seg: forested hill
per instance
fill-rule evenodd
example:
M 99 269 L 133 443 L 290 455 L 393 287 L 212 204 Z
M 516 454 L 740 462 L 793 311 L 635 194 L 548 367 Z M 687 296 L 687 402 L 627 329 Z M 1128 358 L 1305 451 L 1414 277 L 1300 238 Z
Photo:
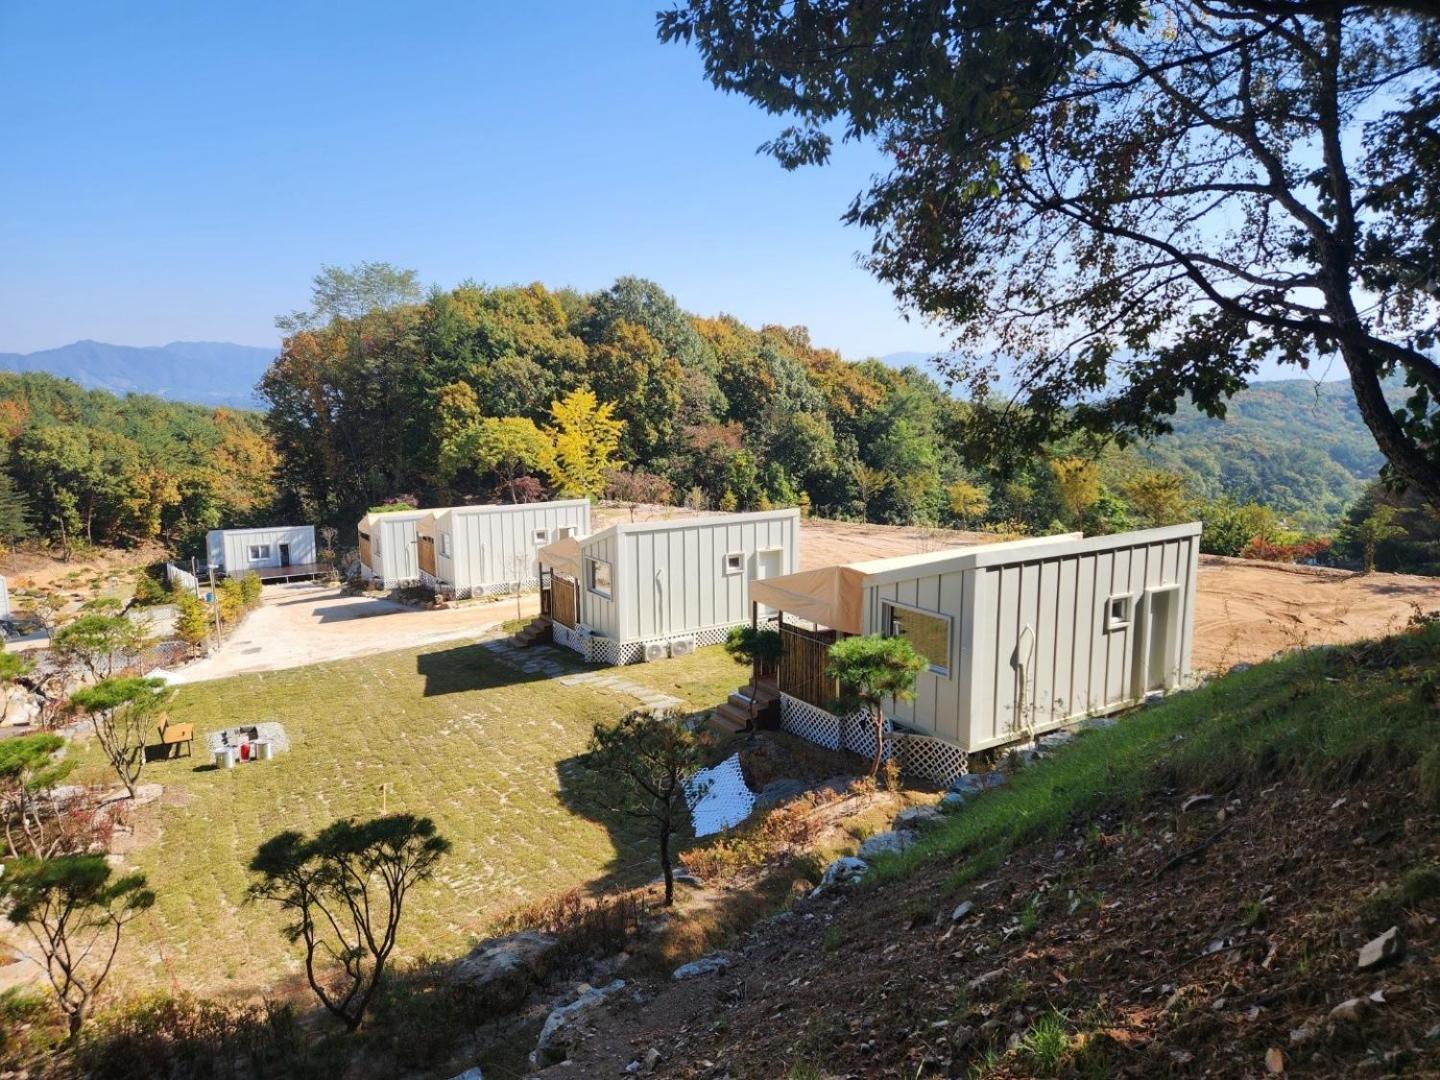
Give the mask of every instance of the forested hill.
M 1256 383 L 1231 400 L 1224 420 L 1211 419 L 1192 409 L 1181 410 L 1174 420 L 1174 433 L 1141 451 L 1143 457 L 1159 467 L 1186 473 L 1199 496 L 1214 497 L 1226 494 L 1242 502 L 1256 500 L 1285 513 L 1305 513 L 1322 521 L 1336 519 L 1379 471 L 1384 461 L 1360 416 L 1348 381 L 1318 383 L 1305 379 Z
M 259 406 L 253 389 L 278 350 L 219 342 L 173 342 L 164 346 L 136 347 L 86 340 L 56 348 L 26 354 L 0 353 L 0 371 L 43 372 L 69 379 L 86 388 L 107 390 L 115 394 L 138 393 L 204 405 L 254 409 Z

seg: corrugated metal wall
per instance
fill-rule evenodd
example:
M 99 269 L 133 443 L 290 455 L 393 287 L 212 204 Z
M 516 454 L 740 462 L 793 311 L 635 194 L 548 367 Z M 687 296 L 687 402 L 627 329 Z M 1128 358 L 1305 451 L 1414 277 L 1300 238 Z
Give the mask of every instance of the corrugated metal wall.
M 710 627 L 738 624 L 750 620 L 749 581 L 758 574 L 759 552 L 779 549 L 773 572 L 777 575 L 798 571 L 798 514 L 751 517 L 737 515 L 733 520 L 714 522 L 680 519 L 661 528 L 619 532 L 622 564 L 616 567 L 620 618 L 617 636 L 622 642 L 681 634 Z M 725 555 L 734 553 L 744 555 L 743 570 L 732 574 L 725 573 Z
M 471 589 L 535 577 L 538 549 L 557 538 L 562 527 L 574 528 L 579 536 L 589 531 L 589 503 L 546 502 L 520 506 L 453 509 L 443 515 L 438 527 L 451 533 L 453 548 L 452 559 L 440 559 L 441 579 L 459 589 Z M 536 542 L 535 531 L 547 530 L 547 539 Z
M 374 519 L 371 534 L 371 546 L 375 572 L 387 588 L 416 582 L 420 578 L 416 543 L 419 515 L 404 513 L 378 514 Z M 379 538 L 379 552 L 375 552 L 376 538 Z
M 617 546 L 616 534 L 610 531 L 581 542 L 581 561 L 579 587 L 580 611 L 580 622 L 594 631 L 608 637 L 615 637 L 617 621 L 616 588 L 620 583 L 614 578 Z M 612 567 L 612 595 L 609 599 L 589 590 L 589 569 L 586 561 L 590 559 L 599 559 L 610 563 Z

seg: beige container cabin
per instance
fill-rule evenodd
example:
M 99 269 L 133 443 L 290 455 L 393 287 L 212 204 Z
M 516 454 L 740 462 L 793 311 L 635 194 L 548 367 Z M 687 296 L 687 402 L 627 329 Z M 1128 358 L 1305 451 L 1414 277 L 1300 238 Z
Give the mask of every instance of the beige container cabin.
M 828 646 L 842 636 L 877 633 L 908 638 L 930 664 L 919 677 L 913 702 L 890 702 L 885 710 L 905 736 L 929 739 L 933 746 L 912 743 L 908 749 L 945 763 L 920 772 L 955 774 L 963 770 L 967 754 L 1021 742 L 1086 717 L 1109 713 L 1190 684 L 1200 524 L 1194 523 L 1104 536 L 1032 538 L 826 568 L 757 583 L 753 599 L 776 611 L 785 649 L 777 677 L 785 725 L 830 746 L 847 744 L 846 724 L 830 712 L 839 690 L 824 674 Z M 862 743 L 873 738 L 860 731 L 852 737 Z

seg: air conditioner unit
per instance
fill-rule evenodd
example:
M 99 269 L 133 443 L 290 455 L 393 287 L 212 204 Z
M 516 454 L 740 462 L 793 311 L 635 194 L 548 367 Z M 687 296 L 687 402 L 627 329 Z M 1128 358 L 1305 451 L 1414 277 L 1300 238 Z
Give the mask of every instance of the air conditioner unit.
M 686 637 L 670 641 L 669 656 L 676 658 L 693 655 L 697 646 L 695 637 Z
M 663 659 L 669 656 L 666 643 L 662 642 L 647 642 L 644 646 L 644 662 L 651 662 Z

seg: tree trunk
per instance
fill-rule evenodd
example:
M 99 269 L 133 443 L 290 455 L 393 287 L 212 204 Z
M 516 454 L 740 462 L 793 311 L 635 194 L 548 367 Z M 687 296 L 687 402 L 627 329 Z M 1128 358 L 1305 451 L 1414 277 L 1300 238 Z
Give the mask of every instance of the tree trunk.
M 875 746 L 873 758 L 868 775 L 872 777 L 877 777 L 883 760 L 884 748 L 883 734 L 884 728 L 884 712 L 878 703 L 871 706 L 874 729 L 874 738 Z
M 1385 458 L 1396 474 L 1419 489 L 1431 501 L 1440 500 L 1440 464 L 1433 460 L 1427 452 L 1402 430 L 1385 398 L 1378 372 L 1380 359 L 1360 342 L 1341 338 L 1340 350 L 1351 377 L 1351 389 L 1362 418 Z
M 754 732 L 756 725 L 756 696 L 758 692 L 759 666 L 759 658 L 752 658 L 752 677 L 749 692 L 749 699 L 747 705 L 747 723 L 744 732 L 749 733 Z
M 674 881 L 669 849 L 670 829 L 662 826 L 659 837 L 659 851 L 663 874 L 665 892 L 664 903 L 667 907 L 673 905 Z
M 78 1042 L 81 1030 L 86 1019 L 87 1005 L 82 1002 L 69 1012 L 67 1017 L 68 1035 L 68 1043 L 72 1046 Z

